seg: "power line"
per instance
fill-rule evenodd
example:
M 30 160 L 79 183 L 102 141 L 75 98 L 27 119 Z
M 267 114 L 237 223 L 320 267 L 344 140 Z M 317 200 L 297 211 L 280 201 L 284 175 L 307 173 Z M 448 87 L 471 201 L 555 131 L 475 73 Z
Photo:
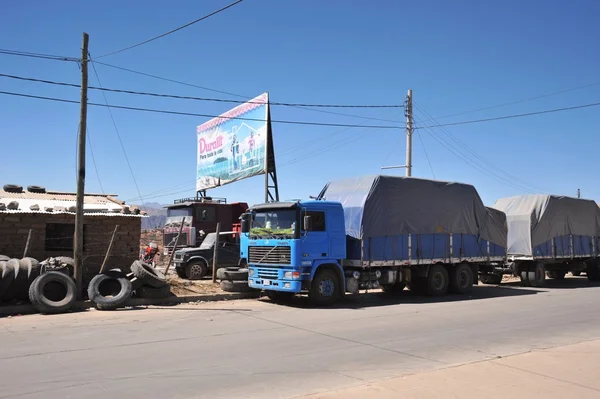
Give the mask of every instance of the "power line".
M 89 129 L 88 127 L 87 132 L 87 139 L 90 150 L 91 155 L 93 164 L 98 181 L 101 191 L 104 195 L 106 193 L 102 184 L 99 173 L 92 144 Z
M 433 169 L 432 164 L 429 157 L 421 135 L 420 136 L 420 132 L 416 131 L 417 135 L 419 138 L 421 144 L 427 161 L 434 180 L 436 179 L 435 174 Z
M 219 118 L 227 120 L 234 120 L 255 121 L 264 122 L 264 120 L 256 118 L 234 117 L 224 117 L 215 115 L 174 111 L 127 106 L 103 104 L 88 102 L 88 105 L 95 106 L 146 112 L 175 115 L 214 118 Z M 368 125 L 344 124 L 300 121 L 278 120 L 271 120 L 272 123 L 318 126 L 331 127 L 367 128 L 378 129 L 398 129 L 398 126 L 384 125 Z M 54 97 L 50 97 L 3 91 L 0 91 L 0 94 L 37 99 L 66 103 L 79 104 L 79 101 L 63 99 Z
M 0 49 L 0 54 L 10 55 L 17 56 L 34 58 L 61 61 L 76 62 L 80 62 L 80 59 L 78 58 L 64 56 L 43 54 L 12 50 L 4 49 Z
M 116 133 L 121 147 L 125 157 L 126 161 L 132 177 L 137 191 L 141 199 L 143 208 L 147 212 L 138 184 L 126 151 L 118 128 L 110 107 L 104 92 L 102 92 L 106 105 Z M 102 86 L 100 79 L 94 64 L 92 64 L 93 69 L 97 80 L 99 85 Z
M 211 13 L 197 19 L 179 27 L 157 36 L 152 38 L 128 47 L 115 51 L 105 54 L 97 58 L 102 58 L 129 50 L 143 45 L 176 32 L 186 28 L 221 12 L 242 2 L 244 0 L 238 0 L 234 2 Z
M 160 76 L 147 73 L 98 61 L 92 61 L 93 62 L 108 67 L 151 78 L 200 89 L 213 92 L 232 96 L 245 99 L 246 101 L 252 99 L 252 97 L 220 90 L 194 84 Z M 354 115 L 320 109 L 316 109 L 298 106 L 294 106 L 295 108 L 304 109 L 312 112 L 316 112 L 340 116 L 389 122 L 396 123 L 401 123 L 400 121 Z M 399 105 L 403 107 L 405 105 Z
M 522 183 L 524 186 L 536 188 L 535 185 L 522 179 L 517 176 L 506 171 L 493 164 L 478 154 L 465 144 L 449 131 L 445 128 L 440 126 L 437 120 L 433 117 L 419 105 L 415 103 L 415 107 L 419 110 L 424 113 L 429 120 L 437 125 L 447 136 L 464 149 L 482 162 L 488 165 L 492 170 L 497 171 L 507 176 L 511 180 L 513 180 Z M 541 191 L 547 191 L 541 187 L 537 187 L 537 189 L 541 189 Z
M 457 122 L 436 125 L 419 127 L 419 129 L 438 127 L 452 126 L 485 122 L 500 120 L 517 118 L 530 116 L 544 114 L 559 112 L 578 109 L 600 106 L 600 102 L 596 103 L 593 103 L 567 107 L 546 110 L 526 113 L 509 115 L 497 117 L 474 120 Z
M 115 89 L 103 87 L 88 86 L 88 89 L 119 93 L 148 96 L 172 98 L 179 99 L 215 102 L 242 104 L 248 103 L 253 104 L 264 104 L 262 103 L 254 103 L 250 101 L 199 97 L 168 94 L 148 92 L 144 92 L 122 89 Z M 309 104 L 295 103 L 275 102 L 269 101 L 270 105 L 278 106 L 297 107 L 312 107 L 335 108 L 400 108 L 405 105 L 357 105 L 323 104 Z M 4 77 L 14 79 L 62 86 L 80 88 L 79 84 L 55 81 L 28 77 L 0 73 L 0 77 Z
M 587 88 L 600 85 L 600 81 L 595 83 L 593 83 L 569 89 L 554 92 L 536 96 L 524 99 L 518 100 L 496 105 L 471 110 L 443 116 L 436 118 L 437 120 L 472 113 L 489 110 L 530 101 L 553 96 L 570 92 Z

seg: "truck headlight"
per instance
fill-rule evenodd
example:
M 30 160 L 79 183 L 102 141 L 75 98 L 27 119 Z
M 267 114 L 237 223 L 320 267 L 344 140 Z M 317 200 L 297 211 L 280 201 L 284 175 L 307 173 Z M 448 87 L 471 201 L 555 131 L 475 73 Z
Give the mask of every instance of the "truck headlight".
M 382 274 L 380 270 L 376 270 L 375 273 L 376 278 L 378 279 L 380 278 Z
M 284 279 L 298 279 L 301 277 L 301 273 L 297 271 L 287 271 L 285 272 L 284 273 Z
M 254 270 L 253 268 L 249 268 L 248 271 L 248 275 L 250 276 L 254 276 Z

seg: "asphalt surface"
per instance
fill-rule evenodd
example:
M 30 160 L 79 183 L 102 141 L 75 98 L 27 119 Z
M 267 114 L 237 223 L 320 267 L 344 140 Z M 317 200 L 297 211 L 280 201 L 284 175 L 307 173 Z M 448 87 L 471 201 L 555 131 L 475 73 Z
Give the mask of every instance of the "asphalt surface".
M 407 291 L 396 298 L 372 293 L 330 309 L 313 308 L 302 297 L 288 306 L 274 304 L 265 299 L 212 303 L 153 309 L 135 309 L 112 312 L 91 311 L 74 314 L 47 316 L 34 315 L 0 319 L 0 398 L 63 398 L 84 396 L 88 398 L 162 397 L 177 398 L 289 398 L 353 386 L 401 375 L 436 369 L 600 338 L 600 286 L 590 284 L 584 276 L 551 283 L 550 288 L 527 289 L 516 286 L 479 286 L 470 297 L 451 296 L 440 300 L 413 296 Z

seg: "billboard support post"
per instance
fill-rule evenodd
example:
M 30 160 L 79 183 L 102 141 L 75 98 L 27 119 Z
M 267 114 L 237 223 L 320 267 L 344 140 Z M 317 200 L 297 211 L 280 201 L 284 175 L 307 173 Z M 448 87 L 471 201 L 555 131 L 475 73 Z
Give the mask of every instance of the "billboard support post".
M 267 134 L 266 157 L 265 189 L 265 203 L 272 202 L 278 202 L 279 200 L 278 184 L 277 179 L 276 166 L 271 121 L 269 104 L 267 104 Z M 274 191 L 274 196 L 272 191 L 272 190 Z

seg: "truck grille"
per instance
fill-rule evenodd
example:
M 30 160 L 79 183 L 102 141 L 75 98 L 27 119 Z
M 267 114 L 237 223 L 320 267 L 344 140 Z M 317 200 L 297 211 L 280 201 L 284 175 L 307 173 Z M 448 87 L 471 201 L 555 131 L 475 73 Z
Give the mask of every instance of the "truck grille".
M 261 279 L 277 280 L 278 278 L 278 269 L 274 269 L 270 268 L 264 269 L 259 268 L 257 272 L 258 272 L 258 277 Z
M 165 233 L 164 236 L 163 243 L 164 241 L 164 246 L 173 246 L 178 233 Z M 189 242 L 188 237 L 188 232 L 183 231 L 185 232 L 182 232 L 180 238 L 179 236 L 178 246 L 184 246 L 188 245 Z
M 270 264 L 287 265 L 291 264 L 291 248 L 288 246 L 273 247 L 275 246 L 251 246 L 249 249 L 249 264 Z

